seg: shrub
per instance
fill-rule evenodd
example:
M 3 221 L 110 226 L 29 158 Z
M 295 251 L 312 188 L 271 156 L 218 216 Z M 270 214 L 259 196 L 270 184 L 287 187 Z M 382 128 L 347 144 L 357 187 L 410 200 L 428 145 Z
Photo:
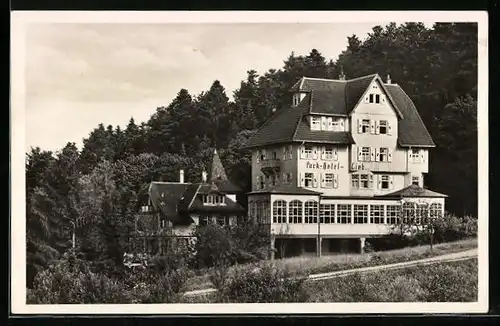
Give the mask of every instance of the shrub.
M 294 302 L 307 302 L 308 296 L 303 286 L 305 279 L 304 277 L 293 277 L 290 272 L 279 268 L 273 263 L 268 262 L 259 266 L 251 264 L 246 266 L 237 268 L 234 274 L 228 281 L 221 294 L 227 302 L 250 303 Z
M 460 218 L 452 214 L 445 214 L 444 216 L 435 220 L 434 225 L 434 238 L 436 242 L 446 242 L 459 240 L 464 238 L 477 236 L 477 219 L 471 216 L 467 216 Z

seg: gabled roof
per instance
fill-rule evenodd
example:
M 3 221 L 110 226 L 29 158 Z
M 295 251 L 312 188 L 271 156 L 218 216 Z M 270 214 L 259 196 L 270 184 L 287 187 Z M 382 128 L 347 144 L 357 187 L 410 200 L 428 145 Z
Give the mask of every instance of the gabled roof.
M 267 121 L 246 143 L 245 148 L 250 148 L 282 143 L 303 142 L 321 142 L 343 144 L 353 144 L 351 133 L 339 132 L 311 131 L 305 117 L 311 114 L 318 114 L 338 116 L 348 116 L 354 109 L 369 86 L 373 81 L 378 80 L 382 88 L 399 117 L 398 128 L 398 141 L 401 146 L 414 146 L 431 147 L 435 146 L 413 103 L 406 93 L 397 85 L 383 83 L 377 73 L 349 80 L 334 80 L 303 77 L 290 89 L 295 92 L 306 92 L 305 96 L 296 107 L 290 107 L 282 109 Z
M 413 102 L 400 86 L 396 84 L 386 84 L 385 87 L 402 113 L 403 117 L 398 123 L 398 143 L 402 146 L 418 146 L 435 147 L 435 145 L 415 106 Z
M 412 185 L 397 191 L 383 195 L 377 197 L 383 197 L 404 198 L 414 197 L 427 198 L 444 198 L 448 197 L 447 195 L 435 192 L 412 184 Z
M 225 198 L 225 205 L 203 205 L 202 199 L 198 195 L 193 201 L 192 205 L 188 208 L 190 213 L 218 213 L 225 214 L 223 213 L 234 214 L 241 214 L 245 212 L 245 209 L 238 203 L 234 201 L 228 197 Z
M 344 132 L 336 132 L 310 131 L 306 121 L 302 118 L 309 114 L 312 94 L 307 94 L 301 102 L 295 107 L 284 108 L 271 118 L 250 138 L 245 146 L 246 148 L 264 146 L 279 143 L 288 143 L 305 141 L 328 142 L 340 144 L 350 144 L 353 139 Z

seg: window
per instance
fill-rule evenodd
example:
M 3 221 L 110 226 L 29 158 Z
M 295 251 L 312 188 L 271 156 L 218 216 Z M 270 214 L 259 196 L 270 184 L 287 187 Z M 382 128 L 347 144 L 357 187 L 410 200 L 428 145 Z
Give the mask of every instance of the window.
M 150 211 L 150 207 L 148 206 L 142 206 L 141 208 L 141 212 L 146 213 Z
M 221 226 L 224 226 L 229 224 L 228 217 L 218 216 L 216 218 L 216 223 Z
M 225 196 L 215 195 L 205 195 L 204 197 L 203 195 L 203 200 L 204 204 L 209 205 L 217 205 L 224 204 L 225 202 Z
M 412 185 L 416 185 L 419 186 L 420 184 L 420 180 L 419 176 L 412 176 Z
M 305 223 L 316 223 L 318 222 L 317 217 L 318 219 L 318 203 L 315 201 L 310 200 L 305 203 Z
M 398 218 L 399 210 L 399 206 L 397 205 L 389 205 L 386 207 L 387 211 L 387 223 L 392 225 L 399 224 L 399 216 Z
M 359 176 L 361 175 L 357 174 L 352 174 L 351 177 L 351 184 L 352 188 L 357 188 L 355 189 L 359 188 Z
M 370 133 L 370 120 L 368 119 L 363 119 L 361 122 L 361 133 Z
M 384 120 L 380 120 L 379 123 L 379 134 L 387 134 L 388 132 L 388 121 Z
M 324 187 L 327 188 L 332 188 L 334 185 L 334 174 L 332 173 L 328 173 L 324 174 Z
M 412 160 L 412 162 L 416 163 L 420 162 L 420 157 L 419 153 L 420 154 L 418 149 L 411 149 L 411 155 L 410 153 Z
M 416 225 L 425 224 L 427 223 L 429 215 L 429 206 L 427 203 L 423 203 L 421 204 L 417 204 L 416 206 L 415 223 Z
M 369 162 L 370 160 L 370 147 L 362 147 L 361 150 L 361 160 L 364 161 Z
M 300 103 L 300 94 L 294 94 L 293 99 L 293 105 L 296 106 Z
M 286 160 L 291 160 L 292 158 L 293 153 L 292 150 L 292 146 L 288 146 L 284 147 L 284 155 L 283 159 Z
M 260 150 L 259 153 L 260 160 L 262 161 L 266 160 L 266 151 L 264 150 Z
M 305 173 L 305 177 L 304 182 L 305 187 L 313 187 L 314 175 L 313 173 Z
M 331 160 L 334 159 L 334 148 L 331 146 L 326 146 L 324 149 L 324 155 L 323 159 Z
M 302 202 L 298 200 L 294 200 L 289 203 L 289 223 L 302 223 Z
M 405 224 L 410 223 L 411 225 L 414 221 L 415 215 L 415 204 L 410 202 L 406 202 L 402 205 L 403 217 L 403 223 Z
M 292 174 L 290 173 L 284 173 L 283 176 L 283 184 L 291 184 L 292 180 Z
M 271 179 L 272 186 L 275 186 L 279 184 L 279 179 L 278 175 L 273 175 L 272 174 Z
M 381 179 L 380 184 L 380 188 L 385 190 L 388 189 L 389 189 L 390 182 L 389 181 L 389 176 L 387 175 L 381 175 L 380 178 Z
M 375 103 L 379 104 L 380 102 L 380 96 L 381 95 L 377 94 L 375 96 Z
M 379 224 L 383 224 L 384 222 L 384 206 L 382 205 L 371 205 L 370 208 L 370 223 Z
M 277 153 L 278 152 L 274 151 L 272 153 L 272 159 L 275 160 L 277 159 Z
M 263 177 L 261 176 L 257 178 L 259 178 L 259 181 L 260 185 L 259 183 L 260 188 L 258 189 L 264 189 L 265 187 L 265 181 Z
M 262 223 L 267 223 L 265 224 L 271 223 L 270 216 L 270 204 L 268 200 L 262 202 Z
M 372 188 L 372 185 L 373 175 L 365 174 L 351 174 L 351 182 L 352 188 L 359 189 L 367 189 Z
M 360 177 L 360 187 L 361 189 L 365 189 L 369 188 L 369 178 L 368 174 L 361 174 Z
M 350 224 L 351 222 L 351 209 L 350 205 L 340 204 L 336 206 L 338 207 L 337 208 L 338 222 L 341 223 L 346 224 Z
M 374 103 L 374 94 L 369 94 L 369 103 Z
M 321 130 L 321 118 L 319 117 L 311 117 L 311 126 L 313 130 Z
M 308 159 L 312 159 L 313 157 L 313 147 L 310 145 L 305 145 L 302 149 L 302 158 Z
M 335 211 L 335 205 L 333 204 L 321 204 L 320 207 L 320 223 L 335 223 L 335 219 L 334 215 Z
M 368 205 L 354 205 L 354 222 L 355 224 L 359 224 L 368 223 Z
M 387 162 L 388 160 L 388 148 L 380 148 L 379 150 L 379 154 L 378 161 L 383 162 Z
M 429 214 L 431 218 L 437 218 L 442 216 L 442 204 L 440 203 L 432 203 L 430 206 Z
M 332 122 L 332 128 L 330 128 L 334 131 L 343 131 L 341 130 L 340 129 L 340 125 L 339 120 L 335 119 L 333 119 Z
M 210 217 L 206 216 L 202 216 L 201 218 L 200 216 L 200 220 L 199 224 L 203 226 L 204 226 L 208 225 L 210 221 Z
M 275 200 L 273 204 L 273 223 L 286 223 L 286 205 L 287 205 L 286 201 L 282 200 Z

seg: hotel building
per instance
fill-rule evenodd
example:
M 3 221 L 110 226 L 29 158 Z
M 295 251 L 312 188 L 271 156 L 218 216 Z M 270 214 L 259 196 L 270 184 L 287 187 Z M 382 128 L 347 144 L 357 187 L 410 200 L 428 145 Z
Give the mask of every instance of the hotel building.
M 319 255 L 340 252 L 363 250 L 366 238 L 382 236 L 389 233 L 392 227 L 413 211 L 417 225 L 422 217 L 436 217 L 443 214 L 446 195 L 433 192 L 425 187 L 425 176 L 428 172 L 429 152 L 435 145 L 413 102 L 400 86 L 391 82 L 390 78 L 384 83 L 378 74 L 347 80 L 342 76 L 337 80 L 302 77 L 292 88 L 292 102 L 290 106 L 279 111 L 266 122 L 249 140 L 245 147 L 252 149 L 252 190 L 248 195 L 248 213 L 250 217 L 270 228 L 271 242 L 275 248 L 277 257 L 306 254 Z

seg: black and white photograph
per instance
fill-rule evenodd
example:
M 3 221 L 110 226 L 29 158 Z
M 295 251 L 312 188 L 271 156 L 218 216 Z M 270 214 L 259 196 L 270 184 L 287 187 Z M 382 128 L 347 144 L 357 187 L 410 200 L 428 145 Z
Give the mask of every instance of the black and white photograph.
M 27 314 L 156 313 L 320 313 L 486 312 L 488 308 L 488 221 L 487 14 L 483 12 L 211 12 L 65 12 L 12 12 L 11 147 L 12 151 L 11 216 L 11 295 L 13 313 Z

